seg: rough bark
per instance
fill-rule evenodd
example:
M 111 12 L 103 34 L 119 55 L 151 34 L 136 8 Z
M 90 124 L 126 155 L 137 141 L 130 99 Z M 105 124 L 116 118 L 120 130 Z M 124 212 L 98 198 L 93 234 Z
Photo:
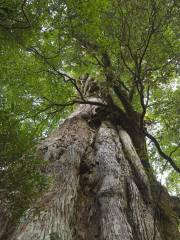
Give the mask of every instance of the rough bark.
M 42 143 L 39 149 L 43 158 L 47 159 L 49 163 L 43 171 L 54 179 L 52 185 L 47 193 L 43 196 L 37 202 L 32 208 L 28 210 L 18 227 L 10 239 L 15 240 L 49 240 L 51 239 L 62 240 L 171 240 L 180 239 L 177 224 L 177 220 L 176 215 L 172 208 L 170 198 L 165 189 L 157 202 L 160 186 L 154 182 L 154 187 L 150 182 L 141 161 L 134 148 L 131 139 L 125 130 L 120 126 L 115 126 L 109 121 L 93 121 L 96 110 L 96 106 L 83 105 L 74 113 L 56 130 Z

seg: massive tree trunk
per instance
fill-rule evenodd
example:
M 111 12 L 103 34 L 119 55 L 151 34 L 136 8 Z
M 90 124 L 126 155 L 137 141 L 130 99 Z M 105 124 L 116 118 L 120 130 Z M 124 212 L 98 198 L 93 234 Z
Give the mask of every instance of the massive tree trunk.
M 110 121 L 105 121 L 95 118 L 97 107 L 92 105 L 81 105 L 69 118 L 42 143 L 39 149 L 43 158 L 50 162 L 43 171 L 54 179 L 48 192 L 37 201 L 32 208 L 28 210 L 15 232 L 9 239 L 16 240 L 47 240 L 51 239 L 62 240 L 175 240 L 180 239 L 177 224 L 177 218 L 172 206 L 168 192 L 148 176 L 127 132 L 119 125 L 115 125 Z

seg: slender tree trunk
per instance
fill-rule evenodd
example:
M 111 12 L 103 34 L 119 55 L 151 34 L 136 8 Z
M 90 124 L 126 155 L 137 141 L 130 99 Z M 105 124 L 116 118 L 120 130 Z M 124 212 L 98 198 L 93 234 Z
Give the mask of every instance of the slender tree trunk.
M 43 142 L 39 149 L 43 158 L 47 159 L 49 163 L 44 171 L 47 175 L 52 176 L 54 180 L 48 192 L 37 201 L 32 208 L 28 210 L 15 232 L 9 239 L 16 240 L 128 240 L 180 240 L 177 224 L 176 214 L 172 209 L 170 198 L 167 192 L 159 185 L 154 180 L 154 186 L 151 182 L 145 171 L 141 161 L 134 148 L 131 139 L 125 130 L 120 126 L 114 125 L 109 121 L 93 121 L 96 110 L 96 106 L 83 105 L 74 113 L 53 133 Z

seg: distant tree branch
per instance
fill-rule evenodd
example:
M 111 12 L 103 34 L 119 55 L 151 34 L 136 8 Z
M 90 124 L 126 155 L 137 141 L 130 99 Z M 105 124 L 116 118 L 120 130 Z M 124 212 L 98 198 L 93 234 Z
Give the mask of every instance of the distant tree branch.
M 27 2 L 27 0 L 24 0 L 22 3 L 21 7 L 22 13 L 24 17 L 29 25 L 29 27 L 31 27 L 31 23 L 28 17 L 27 16 L 26 12 L 25 12 L 24 8 Z
M 0 22 L 0 27 L 4 29 L 5 30 L 9 30 L 7 31 L 18 29 L 27 29 L 31 28 L 33 23 L 37 20 L 37 18 L 39 15 L 39 11 L 37 11 L 35 16 L 33 18 L 31 22 L 30 19 L 29 19 L 25 10 L 26 3 L 28 2 L 27 0 L 23 0 L 21 5 L 20 5 L 19 9 L 16 9 L 16 12 L 19 12 L 14 18 L 13 14 L 9 14 L 9 12 L 15 12 L 15 10 L 13 9 L 7 8 L 9 7 L 5 5 L 5 1 L 0 3 L 2 6 L 0 6 L 0 9 L 7 9 L 8 14 L 7 15 L 5 19 L 1 19 Z M 24 19 L 22 20 L 18 20 L 19 16 L 20 16 Z M 4 8 L 3 5 L 3 3 L 4 4 Z
M 159 143 L 156 139 L 155 137 L 154 137 L 149 133 L 148 132 L 146 129 L 143 130 L 145 135 L 146 136 L 153 142 L 157 149 L 160 156 L 163 158 L 168 161 L 168 162 L 173 168 L 176 172 L 180 173 L 180 168 L 176 165 L 171 157 L 171 156 L 174 151 L 173 149 L 173 151 L 169 156 L 163 152 L 163 151 Z

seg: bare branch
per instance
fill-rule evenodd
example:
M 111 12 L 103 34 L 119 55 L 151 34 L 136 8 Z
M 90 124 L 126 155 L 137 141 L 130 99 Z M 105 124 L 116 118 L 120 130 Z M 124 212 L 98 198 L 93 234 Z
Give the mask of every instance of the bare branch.
M 54 72 L 59 76 L 63 78 L 64 82 L 66 82 L 70 81 L 72 83 L 76 90 L 79 94 L 82 100 L 84 100 L 84 97 L 82 93 L 77 85 L 77 80 L 74 78 L 70 76 L 66 73 L 62 72 L 57 69 L 56 68 L 53 64 L 50 63 L 46 57 L 35 48 L 33 47 L 29 47 L 31 48 L 26 48 L 26 50 L 33 53 L 37 56 L 41 58 L 47 65 L 51 67 Z
M 171 157 L 172 153 L 169 156 L 163 152 L 159 143 L 156 139 L 155 137 L 154 137 L 149 133 L 148 132 L 145 128 L 143 131 L 145 135 L 146 136 L 153 142 L 157 149 L 160 156 L 166 160 L 168 161 L 168 162 L 173 168 L 176 172 L 180 173 L 180 168 L 176 165 Z
M 169 155 L 171 157 L 173 154 L 174 153 L 179 149 L 180 145 L 179 143 L 175 148 L 174 151 L 173 149 Z
M 24 8 L 27 2 L 27 0 L 24 0 L 22 3 L 21 8 L 23 15 L 29 25 L 30 28 L 31 24 L 31 23 L 27 16 L 26 12 L 25 12 Z

